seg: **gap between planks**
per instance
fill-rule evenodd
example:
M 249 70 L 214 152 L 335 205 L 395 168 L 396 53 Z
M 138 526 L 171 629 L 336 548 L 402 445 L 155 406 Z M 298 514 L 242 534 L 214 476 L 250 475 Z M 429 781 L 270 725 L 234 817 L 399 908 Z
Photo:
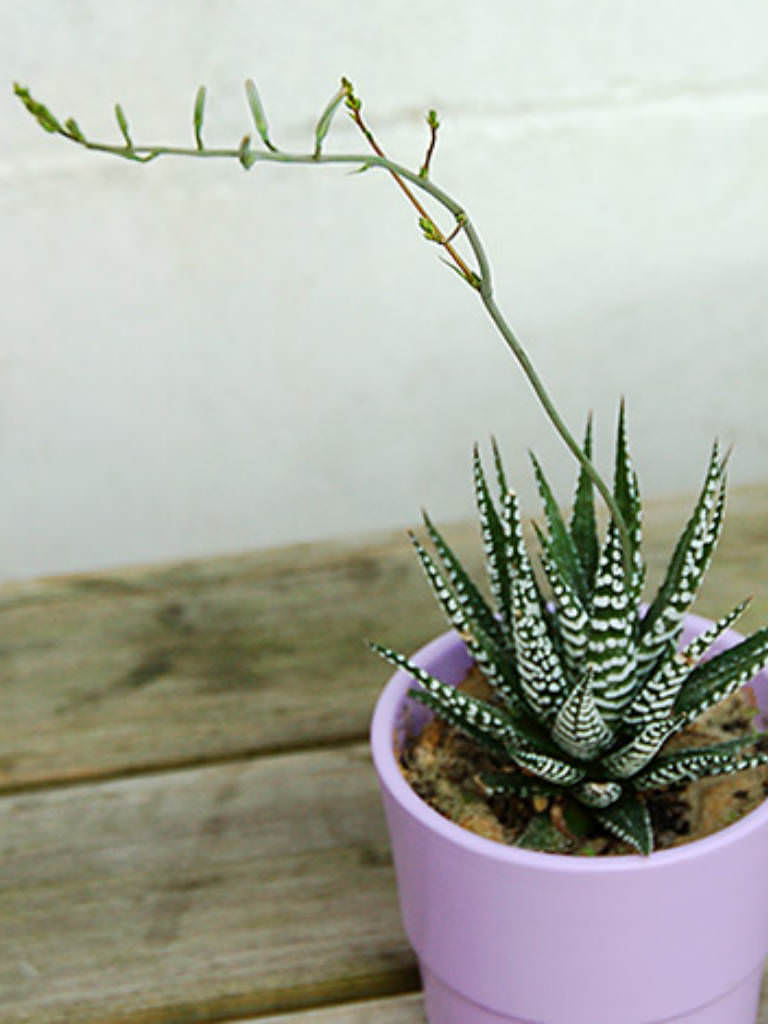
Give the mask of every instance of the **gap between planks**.
M 107 783 L 10 796 L 0 802 L 0 1019 L 5 1024 L 108 1024 L 180 1024 L 261 1015 L 413 991 L 419 985 L 415 964 L 400 924 L 389 848 L 377 786 L 366 746 L 358 745 L 336 750 L 294 754 Z

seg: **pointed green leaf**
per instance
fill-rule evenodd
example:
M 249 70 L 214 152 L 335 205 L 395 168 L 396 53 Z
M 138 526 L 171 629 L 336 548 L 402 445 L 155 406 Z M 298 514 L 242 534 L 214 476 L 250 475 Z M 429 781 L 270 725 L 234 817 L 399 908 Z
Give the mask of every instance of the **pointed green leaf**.
M 415 688 L 408 691 L 409 697 L 422 704 L 434 712 L 435 716 L 473 741 L 498 761 L 503 763 L 506 759 L 506 747 L 496 736 L 481 727 L 477 727 L 469 720 L 464 712 L 447 703 L 431 692 Z
M 593 698 L 591 688 L 591 678 L 587 675 L 569 694 L 558 711 L 552 731 L 552 737 L 564 751 L 581 760 L 590 760 L 612 743 L 614 737 L 612 731 L 603 719 Z
M 506 541 L 501 522 L 493 504 L 477 446 L 475 446 L 473 454 L 473 475 L 476 500 L 480 521 L 485 555 L 491 591 L 498 610 L 504 622 L 509 625 L 511 617 L 509 572 L 506 559 Z
M 722 524 L 725 496 L 723 469 L 719 454 L 719 446 L 715 441 L 703 486 L 693 512 L 678 541 L 663 582 L 640 625 L 639 661 L 648 672 L 652 671 L 659 656 L 670 642 L 676 642 L 685 613 L 692 603 L 716 545 Z
M 603 828 L 614 836 L 631 845 L 641 853 L 647 855 L 651 853 L 653 848 L 653 835 L 649 812 L 644 802 L 632 793 L 625 793 L 622 798 L 605 808 L 595 810 L 595 816 Z
M 622 711 L 629 701 L 636 684 L 636 653 L 634 637 L 637 618 L 637 608 L 627 585 L 621 541 L 617 527 L 612 520 L 600 559 L 590 611 L 588 657 L 592 672 L 592 689 L 595 701 L 606 722 L 611 725 L 618 721 Z
M 637 774 L 651 762 L 668 738 L 676 732 L 684 723 L 683 717 L 676 717 L 650 723 L 638 734 L 622 747 L 603 759 L 601 763 L 602 768 L 612 777 L 623 779 Z
M 532 772 L 541 779 L 562 786 L 572 785 L 582 780 L 585 775 L 584 770 L 578 766 L 568 762 L 563 759 L 529 750 L 518 750 L 510 752 L 512 759 L 522 768 Z
M 675 712 L 684 716 L 687 722 L 691 722 L 734 692 L 768 664 L 768 627 L 764 627 L 731 649 L 726 650 L 696 667 L 690 672 L 675 704 Z
M 745 747 L 754 745 L 758 738 L 756 734 L 712 746 L 679 750 L 669 755 L 658 757 L 647 769 L 632 780 L 632 784 L 639 791 L 673 785 L 703 778 L 736 773 L 768 763 L 768 753 L 760 752 L 743 755 L 739 752 Z
M 599 557 L 599 545 L 594 500 L 594 487 L 592 479 L 582 466 L 579 474 L 570 525 L 570 532 L 581 566 L 588 594 L 591 594 Z M 592 459 L 592 419 L 591 414 L 587 422 L 583 450 L 588 459 Z
M 571 536 L 566 527 L 549 485 L 535 456 L 529 452 L 533 467 L 538 489 L 543 502 L 549 533 L 549 545 L 548 554 L 556 563 L 561 573 L 570 586 L 586 599 L 587 590 L 578 554 Z
M 560 638 L 565 666 L 570 679 L 579 679 L 583 674 L 583 667 L 587 650 L 589 617 L 580 597 L 563 578 L 556 564 L 544 552 L 542 559 L 544 570 L 551 588 L 557 610 L 554 622 Z
M 426 511 L 422 511 L 424 523 L 433 544 L 448 576 L 448 580 L 455 591 L 458 600 L 469 608 L 473 619 L 480 625 L 482 629 L 500 645 L 504 645 L 504 638 L 500 624 L 480 591 L 466 572 L 455 554 L 431 520 Z
M 464 724 L 475 733 L 480 732 L 492 739 L 505 741 L 513 737 L 515 731 L 506 715 L 491 705 L 439 680 L 426 671 L 391 649 L 372 642 L 369 647 L 377 654 L 397 667 L 405 670 L 439 701 L 442 715 L 451 716 L 451 724 L 458 728 Z
M 502 496 L 506 494 L 508 490 L 505 473 L 499 448 L 495 437 L 491 436 L 491 443 L 499 491 Z
M 531 710 L 538 720 L 545 722 L 553 718 L 566 696 L 568 687 L 562 665 L 549 635 L 541 610 L 527 599 L 525 582 L 517 577 L 512 584 L 512 599 L 516 664 L 520 690 Z
M 644 580 L 645 568 L 640 552 L 642 540 L 642 513 L 637 484 L 637 479 L 632 467 L 628 445 L 625 420 L 625 406 L 623 398 L 620 405 L 616 447 L 614 479 L 614 496 L 629 533 L 633 552 L 634 572 L 632 584 L 632 592 L 635 600 L 639 599 Z
M 735 622 L 749 603 L 747 599 L 701 634 L 682 650 L 678 652 L 672 648 L 666 658 L 662 659 L 656 672 L 649 677 L 634 697 L 629 707 L 623 714 L 623 723 L 633 726 L 643 726 L 665 719 L 670 715 L 685 682 L 696 664 L 718 637 Z
M 480 626 L 473 614 L 473 606 L 464 593 L 462 601 L 446 583 L 429 555 L 411 533 L 410 538 L 428 580 L 451 625 L 458 631 L 464 640 L 473 659 L 497 690 L 504 695 L 513 699 L 518 695 L 517 677 L 511 660 L 504 658 L 500 646 L 491 639 Z

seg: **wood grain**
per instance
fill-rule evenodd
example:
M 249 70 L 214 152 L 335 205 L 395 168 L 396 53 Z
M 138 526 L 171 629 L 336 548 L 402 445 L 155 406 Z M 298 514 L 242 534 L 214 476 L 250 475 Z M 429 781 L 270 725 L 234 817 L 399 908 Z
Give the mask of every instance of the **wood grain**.
M 418 976 L 400 925 L 386 833 L 373 771 L 365 747 L 259 758 L 245 762 L 0 798 L 0 1020 L 5 1024 L 112 1024 L 183 1024 L 274 1012 L 417 990 Z
M 374 1000 L 354 1004 L 292 1014 L 273 1016 L 240 1022 L 240 1024 L 426 1024 L 422 997 L 418 995 L 409 995 L 383 1000 Z M 768 986 L 764 979 L 763 994 L 756 1024 L 768 1024 Z
M 357 543 L 306 545 L 233 557 L 43 581 L 0 588 L 0 685 L 4 709 L 0 721 L 0 789 L 116 775 L 358 739 L 365 735 L 372 704 L 389 671 L 367 651 L 364 640 L 372 637 L 409 652 L 445 627 L 403 533 Z M 768 485 L 733 491 L 725 537 L 697 607 L 705 614 L 720 613 L 751 591 L 757 595 L 744 628 L 768 621 Z M 650 581 L 656 579 L 691 506 L 691 499 L 652 503 L 647 510 L 646 542 Z M 475 527 L 466 523 L 445 531 L 475 573 L 481 561 Z
M 244 1021 L 238 1024 L 426 1024 L 422 995 L 417 994 L 389 998 L 382 1000 L 371 1000 L 342 1006 L 306 1011 L 295 1014 L 283 1014 Z

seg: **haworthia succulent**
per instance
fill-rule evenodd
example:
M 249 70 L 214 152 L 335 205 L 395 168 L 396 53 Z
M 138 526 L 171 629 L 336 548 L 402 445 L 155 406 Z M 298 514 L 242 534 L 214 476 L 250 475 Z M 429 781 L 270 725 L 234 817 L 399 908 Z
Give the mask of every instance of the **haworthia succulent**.
M 715 444 L 700 494 L 676 547 L 663 582 L 644 617 L 638 600 L 644 565 L 640 556 L 641 510 L 636 476 L 630 461 L 623 405 L 619 417 L 613 495 L 629 530 L 635 557 L 628 579 L 619 532 L 612 521 L 599 544 L 589 476 L 580 472 L 573 515 L 567 527 L 541 468 L 534 458 L 534 472 L 544 505 L 547 530 L 537 532 L 551 605 L 541 591 L 524 540 L 518 498 L 508 487 L 497 444 L 492 445 L 500 502 L 496 506 L 477 449 L 473 459 L 473 474 L 493 600 L 489 604 L 427 516 L 424 522 L 440 563 L 414 538 L 417 555 L 438 601 L 491 686 L 494 697 L 484 702 L 445 684 L 388 648 L 373 646 L 386 659 L 411 673 L 421 687 L 413 693 L 440 717 L 484 748 L 499 768 L 477 780 L 487 795 L 515 793 L 521 800 L 546 795 L 579 812 L 593 826 L 648 854 L 654 845 L 651 821 L 643 795 L 645 791 L 711 775 L 730 773 L 768 763 L 755 733 L 712 747 L 666 752 L 666 741 L 768 665 L 768 627 L 706 661 L 709 649 L 745 608 L 744 602 L 677 651 L 683 620 L 708 565 L 721 530 L 725 500 L 724 463 Z M 591 458 L 591 422 L 585 446 Z

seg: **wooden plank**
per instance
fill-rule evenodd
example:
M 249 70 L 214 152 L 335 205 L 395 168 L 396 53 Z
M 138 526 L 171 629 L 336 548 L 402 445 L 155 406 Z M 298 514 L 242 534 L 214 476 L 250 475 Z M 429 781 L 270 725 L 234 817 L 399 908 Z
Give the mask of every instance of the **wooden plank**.
M 0 725 L 0 789 L 197 763 L 364 737 L 374 699 L 389 671 L 364 646 L 369 636 L 409 652 L 444 627 L 405 536 L 399 533 L 364 542 L 300 546 L 233 557 L 8 586 L 0 589 L 0 689 L 4 698 Z M 718 614 L 760 586 L 753 608 L 744 619 L 746 628 L 768 620 L 768 485 L 734 490 L 724 539 L 698 607 L 704 613 Z M 647 515 L 647 549 L 651 580 L 657 577 L 692 504 L 680 499 L 650 505 Z M 464 524 L 445 531 L 475 572 L 481 561 L 474 525 Z
M 380 1000 L 361 1002 L 350 1005 L 260 1018 L 240 1022 L 240 1024 L 426 1024 L 421 995 L 411 995 Z M 768 970 L 763 985 L 763 994 L 756 1024 L 768 1024 Z
M 309 545 L 254 554 L 92 576 L 74 576 L 5 587 L 0 590 L 0 689 L 4 699 L 0 722 L 0 788 L 109 775 L 129 770 L 174 766 L 363 737 L 373 702 L 388 671 L 364 644 L 367 637 L 390 640 L 410 649 L 442 627 L 404 534 L 362 544 Z
M 259 758 L 254 761 L 0 797 L 0 1019 L 5 1024 L 171 1024 L 183 1024 L 275 1012 L 417 990 L 418 976 L 399 922 L 390 856 L 374 775 L 364 746 Z
M 392 997 L 382 1000 L 373 1000 L 322 1009 L 266 1017 L 240 1022 L 240 1024 L 427 1024 L 421 993 L 404 996 Z M 767 1024 L 761 1020 L 758 1024 Z

